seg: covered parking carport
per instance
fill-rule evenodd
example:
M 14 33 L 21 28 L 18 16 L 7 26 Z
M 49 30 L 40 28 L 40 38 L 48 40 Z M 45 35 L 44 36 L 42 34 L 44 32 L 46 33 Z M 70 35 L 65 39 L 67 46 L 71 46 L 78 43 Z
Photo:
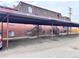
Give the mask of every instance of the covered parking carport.
M 63 21 L 50 18 L 42 17 L 34 15 L 25 14 L 23 13 L 17 12 L 11 13 L 13 12 L 8 12 L 0 11 L 0 22 L 2 22 L 2 26 L 1 24 L 2 30 L 2 41 L 3 39 L 3 22 L 7 22 L 7 35 L 6 33 L 7 37 L 7 42 L 6 46 L 8 49 L 8 30 L 9 32 L 8 25 L 9 27 L 8 23 L 15 23 L 26 24 L 30 24 L 39 25 L 37 26 L 42 25 L 51 25 L 52 27 L 52 35 L 53 33 L 53 26 L 61 26 L 74 27 L 79 27 L 79 24 L 76 23 Z

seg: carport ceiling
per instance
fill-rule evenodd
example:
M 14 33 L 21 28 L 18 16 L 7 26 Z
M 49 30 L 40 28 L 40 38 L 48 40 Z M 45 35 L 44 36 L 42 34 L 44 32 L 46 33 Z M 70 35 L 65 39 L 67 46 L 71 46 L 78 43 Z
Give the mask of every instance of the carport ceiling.
M 79 27 L 79 24 L 70 22 L 61 21 L 53 19 L 44 18 L 40 17 L 30 16 L 20 13 L 22 14 L 18 13 L 20 14 L 16 13 L 12 13 L 8 12 L 10 13 L 6 12 L 0 12 L 0 22 L 3 22 L 1 21 L 6 22 L 7 22 L 7 18 L 3 20 L 3 18 L 7 16 L 8 14 L 9 23 L 16 23 L 25 24 L 29 24 L 42 25 L 51 25 L 58 26 L 62 26 L 75 27 Z

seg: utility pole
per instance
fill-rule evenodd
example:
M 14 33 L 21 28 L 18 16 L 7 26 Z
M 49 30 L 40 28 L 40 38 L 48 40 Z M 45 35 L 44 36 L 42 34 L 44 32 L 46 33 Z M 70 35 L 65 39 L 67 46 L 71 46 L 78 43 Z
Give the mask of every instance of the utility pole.
M 71 22 L 71 20 L 72 10 L 73 9 L 69 7 L 69 16 Z
M 70 21 L 71 21 L 72 9 L 73 8 L 69 7 L 69 15 Z M 71 26 L 69 29 L 69 30 L 71 34 Z

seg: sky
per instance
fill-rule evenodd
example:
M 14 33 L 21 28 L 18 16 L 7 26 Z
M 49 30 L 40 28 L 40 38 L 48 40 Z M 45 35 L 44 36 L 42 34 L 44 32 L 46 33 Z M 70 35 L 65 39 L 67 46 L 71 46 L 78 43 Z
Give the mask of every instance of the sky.
M 72 16 L 71 14 L 72 18 L 71 16 L 72 23 L 73 22 L 79 23 L 79 12 L 78 14 L 79 10 L 79 1 L 75 0 L 64 0 L 66 1 L 60 0 L 55 1 L 51 0 L 0 0 L 0 5 L 12 7 L 14 6 L 12 5 L 16 6 L 19 2 L 20 1 L 21 1 L 31 4 L 41 7 L 47 9 L 61 13 L 63 16 L 69 16 L 69 8 L 72 8 Z

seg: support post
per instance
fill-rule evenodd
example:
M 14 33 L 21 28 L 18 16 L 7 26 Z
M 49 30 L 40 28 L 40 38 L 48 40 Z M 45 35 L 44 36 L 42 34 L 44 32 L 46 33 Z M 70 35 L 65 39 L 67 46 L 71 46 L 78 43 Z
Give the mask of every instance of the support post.
M 37 25 L 37 38 L 39 38 L 39 25 Z
M 69 27 L 67 27 L 67 36 L 69 33 Z
M 52 26 L 52 40 L 54 36 L 53 31 L 53 23 Z
M 9 21 L 9 17 L 8 19 L 9 15 L 7 18 L 7 31 L 6 36 L 7 34 L 7 39 L 6 48 L 10 47 L 9 46 L 8 42 L 9 44 L 8 39 L 9 34 L 8 36 L 9 27 L 9 23 L 8 25 Z
M 71 34 L 71 27 L 69 27 L 69 34 Z
M 3 21 L 2 19 L 1 26 L 1 34 L 2 40 L 1 38 L 2 42 L 2 46 L 3 44 Z
M 2 46 L 3 44 L 3 23 L 4 19 L 6 19 L 8 15 L 6 16 L 2 19 L 1 26 L 1 32 L 2 42 Z

